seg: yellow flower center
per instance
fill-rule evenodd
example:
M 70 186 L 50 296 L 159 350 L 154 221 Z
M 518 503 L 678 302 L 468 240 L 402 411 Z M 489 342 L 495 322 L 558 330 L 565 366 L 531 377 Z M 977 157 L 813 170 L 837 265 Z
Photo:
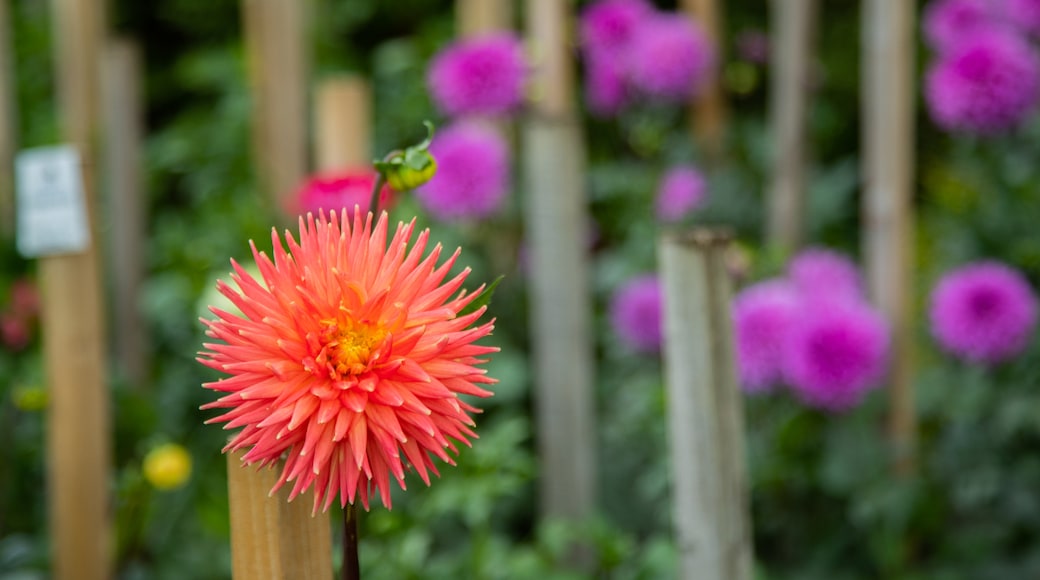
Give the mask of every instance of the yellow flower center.
M 340 377 L 361 374 L 367 369 L 372 354 L 382 343 L 386 336 L 387 332 L 379 326 L 366 323 L 349 321 L 345 323 L 333 322 L 328 323 L 323 333 L 325 340 L 325 353 L 330 370 Z

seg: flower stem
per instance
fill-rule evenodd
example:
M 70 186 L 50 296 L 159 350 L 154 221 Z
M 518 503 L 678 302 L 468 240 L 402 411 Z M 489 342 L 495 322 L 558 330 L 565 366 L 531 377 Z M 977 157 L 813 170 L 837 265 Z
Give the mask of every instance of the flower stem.
M 357 514 L 356 506 L 352 503 L 348 503 L 344 509 L 343 559 L 341 580 L 360 580 L 358 552 L 358 537 Z
M 369 206 L 369 211 L 375 215 L 378 219 L 379 210 L 380 192 L 385 183 L 384 176 L 380 173 L 378 175 L 374 185 L 373 191 L 371 195 Z

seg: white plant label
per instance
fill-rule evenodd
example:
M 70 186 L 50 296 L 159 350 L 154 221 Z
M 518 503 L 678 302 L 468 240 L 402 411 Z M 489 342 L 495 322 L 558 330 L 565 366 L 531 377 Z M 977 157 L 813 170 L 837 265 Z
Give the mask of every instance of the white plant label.
M 90 241 L 82 177 L 80 156 L 73 146 L 64 145 L 25 150 L 18 155 L 15 162 L 18 210 L 17 215 L 17 244 L 19 252 L 26 257 L 34 257 L 83 252 L 89 247 Z

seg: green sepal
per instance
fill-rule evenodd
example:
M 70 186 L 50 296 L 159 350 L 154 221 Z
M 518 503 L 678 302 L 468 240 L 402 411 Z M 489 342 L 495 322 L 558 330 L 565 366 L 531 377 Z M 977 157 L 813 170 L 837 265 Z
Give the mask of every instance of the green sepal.
M 471 302 L 459 311 L 458 315 L 461 316 L 475 312 L 482 307 L 490 304 L 494 292 L 499 283 L 504 279 L 505 275 L 500 275 L 482 290 L 480 294 Z

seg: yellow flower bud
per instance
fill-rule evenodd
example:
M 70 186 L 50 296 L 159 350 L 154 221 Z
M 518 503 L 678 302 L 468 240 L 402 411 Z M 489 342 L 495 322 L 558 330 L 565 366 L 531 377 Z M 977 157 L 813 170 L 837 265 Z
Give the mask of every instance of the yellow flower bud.
M 167 443 L 155 447 L 146 454 L 143 464 L 143 473 L 146 480 L 155 488 L 161 490 L 171 490 L 183 486 L 191 476 L 192 468 L 192 458 L 188 452 L 183 446 L 173 443 Z
M 428 182 L 435 175 L 437 168 L 437 162 L 428 149 L 432 141 L 433 131 L 433 125 L 429 122 L 425 122 L 428 132 L 427 138 L 419 144 L 392 153 L 382 160 L 374 163 L 375 168 L 392 189 L 399 192 L 415 189 Z

